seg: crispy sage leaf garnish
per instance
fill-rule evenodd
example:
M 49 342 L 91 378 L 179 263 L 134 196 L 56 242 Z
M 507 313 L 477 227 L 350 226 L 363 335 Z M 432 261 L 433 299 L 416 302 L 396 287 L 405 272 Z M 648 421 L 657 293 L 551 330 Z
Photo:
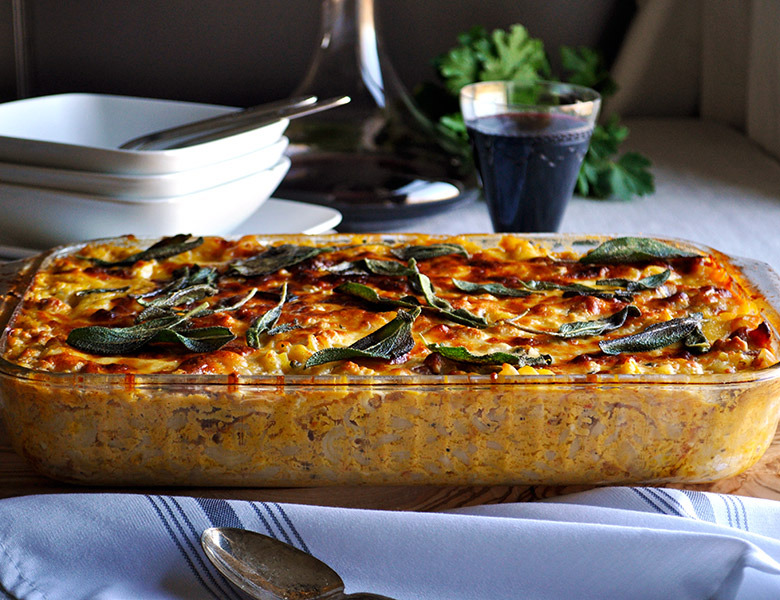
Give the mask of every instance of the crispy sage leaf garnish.
M 314 353 L 305 363 L 304 368 L 320 365 L 328 362 L 344 360 L 355 358 L 378 358 L 390 360 L 395 360 L 404 356 L 414 347 L 414 341 L 412 335 L 412 324 L 422 311 L 418 306 L 411 310 L 399 310 L 395 318 L 367 336 L 358 340 L 349 346 L 342 348 L 327 348 Z
M 287 323 L 270 328 L 266 333 L 270 336 L 274 336 L 279 334 L 288 332 L 302 327 L 297 321 L 297 320 L 291 323 Z
M 550 355 L 542 354 L 538 356 L 531 356 L 522 349 L 510 353 L 499 351 L 477 356 L 464 347 L 451 347 L 438 344 L 428 344 L 427 346 L 431 351 L 439 354 L 445 358 L 458 362 L 479 365 L 501 365 L 505 363 L 518 367 L 527 366 L 542 366 L 552 364 L 552 358 Z
M 283 306 L 287 299 L 287 281 L 282 286 L 279 303 L 263 315 L 253 320 L 246 332 L 246 339 L 247 345 L 255 349 L 260 347 L 259 335 L 263 333 L 267 333 L 274 328 L 281 315 Z
M 412 297 L 406 297 L 398 299 L 381 296 L 371 287 L 355 282 L 346 282 L 334 288 L 334 291 L 357 297 L 371 304 L 381 307 L 394 307 L 415 308 L 420 305 L 416 298 Z
M 587 337 L 599 335 L 619 328 L 623 326 L 629 317 L 636 317 L 641 315 L 641 311 L 634 305 L 630 305 L 615 313 L 603 318 L 594 320 L 564 323 L 560 326 L 557 331 L 543 330 L 525 326 L 514 321 L 514 319 L 506 321 L 520 330 L 539 335 L 548 335 L 556 337 L 564 338 Z
M 625 302 L 630 302 L 633 298 L 630 292 L 619 290 L 605 290 L 577 283 L 563 284 L 548 281 L 532 280 L 520 282 L 524 287 L 532 291 L 541 291 L 558 290 L 563 292 L 564 297 L 573 295 L 580 296 L 592 296 L 607 300 L 617 300 Z
M 641 315 L 641 311 L 634 305 L 629 305 L 616 313 L 604 318 L 593 320 L 565 323 L 560 326 L 556 335 L 563 338 L 586 337 L 601 335 L 606 332 L 618 329 L 623 326 L 629 317 L 637 317 Z
M 660 241 L 649 238 L 631 237 L 622 237 L 606 241 L 580 258 L 579 262 L 590 264 L 613 264 L 651 261 L 657 258 L 664 258 L 668 259 L 699 256 L 698 254 L 686 251 Z
M 99 266 L 106 267 L 114 267 L 131 265 L 141 260 L 147 260 L 168 258 L 196 248 L 204 242 L 204 237 L 199 237 L 191 241 L 191 234 L 179 234 L 177 235 L 163 238 L 145 250 L 131 255 L 123 259 L 116 261 L 105 261 L 101 259 L 86 257 L 90 261 Z
M 273 246 L 262 252 L 248 258 L 238 260 L 230 263 L 230 270 L 246 277 L 252 277 L 268 275 L 315 257 L 323 253 L 333 251 L 331 247 L 300 246 L 287 244 Z
M 199 313 L 194 316 L 203 316 L 218 313 L 234 311 L 240 308 L 256 295 L 258 291 L 257 288 L 251 288 L 247 294 L 232 304 L 220 306 L 213 309 L 205 309 L 205 313 Z
M 655 289 L 664 284 L 669 279 L 671 272 L 669 268 L 659 273 L 637 280 L 630 280 L 621 278 L 603 279 L 596 282 L 597 285 L 617 287 L 624 288 L 631 293 L 648 290 Z
M 456 254 L 461 255 L 467 258 L 469 257 L 467 250 L 462 246 L 458 244 L 448 243 L 424 245 L 414 245 L 391 249 L 391 253 L 398 258 L 405 261 L 413 260 L 418 261 L 447 255 Z
M 127 327 L 116 327 L 90 326 L 74 329 L 68 334 L 67 343 L 78 350 L 92 354 L 109 355 L 124 355 L 135 351 L 149 344 L 159 342 L 176 342 L 195 352 L 210 352 L 218 349 L 236 337 L 225 327 L 187 328 L 189 315 L 181 316 L 168 316 L 150 320 Z
M 127 291 L 131 288 L 128 286 L 125 286 L 117 288 L 100 288 L 86 289 L 75 292 L 75 297 L 82 297 L 95 294 L 113 294 L 122 293 Z
M 408 276 L 413 274 L 414 270 L 402 263 L 395 261 L 372 259 L 365 258 L 355 261 L 349 261 L 337 264 L 327 268 L 331 273 L 342 275 L 353 275 L 370 274 L 382 276 Z
M 215 287 L 209 284 L 198 284 L 183 289 L 177 290 L 171 293 L 156 297 L 152 300 L 148 301 L 137 299 L 137 301 L 146 307 L 136 316 L 136 323 L 163 316 L 172 312 L 173 309 L 182 306 L 186 306 L 194 302 L 216 294 L 220 291 Z
M 214 285 L 218 278 L 218 273 L 216 269 L 211 267 L 204 267 L 197 265 L 181 267 L 173 271 L 171 280 L 162 287 L 137 296 L 136 297 L 140 304 L 147 305 L 144 301 L 148 298 L 155 298 L 167 295 L 182 289 L 193 286 L 203 284 Z
M 652 325 L 635 334 L 623 337 L 600 341 L 599 346 L 603 353 L 614 355 L 622 353 L 631 353 L 648 351 L 672 345 L 681 341 L 688 350 L 699 353 L 705 352 L 710 348 L 701 328 L 703 319 L 702 313 L 695 313 L 687 317 L 672 319 L 668 321 Z
M 192 352 L 201 353 L 213 352 L 234 339 L 236 338 L 229 328 L 220 326 L 194 328 L 181 330 L 169 329 L 160 330 L 146 343 L 157 343 L 161 342 L 178 343 L 182 345 Z
M 456 288 L 467 293 L 478 294 L 486 293 L 499 297 L 524 297 L 529 295 L 533 292 L 525 289 L 511 288 L 499 283 L 492 282 L 488 283 L 476 283 L 455 279 L 451 279 Z
M 454 308 L 449 302 L 444 299 L 437 297 L 432 283 L 429 277 L 418 270 L 416 266 L 416 261 L 413 257 L 409 262 L 414 271 L 414 275 L 410 276 L 413 287 L 421 293 L 430 307 L 436 309 L 439 314 L 452 321 L 469 326 L 479 328 L 487 327 L 489 324 L 484 318 L 476 315 L 463 308 Z

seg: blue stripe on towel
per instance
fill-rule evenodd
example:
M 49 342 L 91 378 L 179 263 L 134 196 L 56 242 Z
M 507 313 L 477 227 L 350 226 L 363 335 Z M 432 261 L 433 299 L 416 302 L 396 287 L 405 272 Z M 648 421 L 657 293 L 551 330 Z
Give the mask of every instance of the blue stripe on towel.
M 284 509 L 277 503 L 271 503 L 271 506 L 275 507 L 282 517 L 295 537 L 298 541 L 301 549 L 310 554 L 311 553 L 305 542 Z
M 648 494 L 648 497 L 653 499 L 665 514 L 682 517 L 687 516 L 679 510 L 653 488 L 648 488 L 644 491 Z
M 243 525 L 235 511 L 226 500 L 210 498 L 197 498 L 196 501 L 200 506 L 206 515 L 211 524 L 216 527 L 228 527 L 243 528 Z
M 196 540 L 198 546 L 202 533 L 197 530 L 177 498 L 173 497 L 166 497 L 169 502 L 176 508 L 179 516 L 186 525 L 190 532 L 192 539 Z M 209 571 L 207 563 L 206 569 L 211 578 L 216 577 L 221 583 L 220 589 L 224 588 L 232 593 L 228 595 L 236 600 L 241 600 L 242 596 L 234 592 L 231 583 L 220 572 L 215 569 Z M 209 515 L 204 509 L 204 513 L 212 525 L 214 525 L 213 521 L 209 517 Z M 196 503 L 202 507 L 201 503 Z M 196 552 L 199 557 L 199 551 Z
M 737 528 L 748 531 L 747 516 L 743 502 L 737 497 L 729 495 L 724 495 L 724 501 L 733 511 Z
M 685 514 L 678 510 L 665 499 L 658 494 L 651 488 L 630 488 L 633 492 L 639 496 L 642 500 L 656 511 L 662 514 L 669 514 L 675 516 L 685 516 Z
M 731 511 L 731 506 L 728 501 L 726 495 L 721 495 L 720 498 L 723 503 L 724 507 L 725 507 L 728 524 L 731 528 L 735 526 Z
M 250 505 L 265 528 L 268 535 L 277 539 L 279 539 L 277 535 L 273 530 L 270 523 L 265 516 L 259 509 L 255 502 L 250 502 Z
M 270 536 L 285 542 L 290 545 L 295 546 L 294 542 L 277 517 L 270 509 L 268 504 L 264 502 L 252 502 L 251 504 L 256 514 L 261 520 L 268 531 Z M 281 536 L 274 532 L 270 522 L 268 520 L 263 514 L 264 513 L 272 521 Z
M 198 569 L 196 567 L 191 556 L 190 556 L 172 528 L 170 523 L 161 509 L 157 504 L 152 496 L 146 495 L 145 497 L 148 499 L 165 530 L 178 549 L 185 560 L 190 570 L 204 589 L 216 600 L 220 600 L 224 597 L 214 592 L 206 583 Z
M 750 531 L 748 524 L 748 520 L 746 508 L 744 503 L 741 498 L 735 496 L 731 496 L 735 503 L 738 504 L 740 511 L 743 516 L 744 530 L 746 531 Z
M 682 516 L 690 518 L 694 517 L 696 515 L 691 515 L 684 505 L 680 503 L 678 499 L 674 497 L 674 495 L 668 491 L 663 489 L 653 488 L 653 493 L 660 497 L 665 498 L 669 504 L 671 506 L 675 507 L 678 512 L 679 516 Z
M 665 511 L 658 507 L 652 500 L 647 498 L 639 489 L 635 488 L 630 488 L 630 490 L 638 496 L 642 500 L 657 512 L 665 514 Z
M 168 514 L 185 542 L 196 565 L 211 583 L 219 592 L 218 596 L 222 599 L 231 595 L 235 598 L 240 598 L 234 592 L 227 580 L 219 573 L 217 573 L 217 579 L 209 568 L 210 563 L 203 559 L 202 550 L 200 544 L 200 536 L 193 529 L 192 533 L 192 537 L 188 537 L 187 533 L 179 520 L 177 516 L 171 508 L 169 503 L 176 504 L 172 497 L 168 496 L 157 496 L 157 498 Z
M 682 489 L 684 490 L 679 490 L 688 497 L 695 512 L 698 519 L 704 521 L 713 523 L 717 522 L 712 504 L 709 498 L 703 493 L 699 491 Z

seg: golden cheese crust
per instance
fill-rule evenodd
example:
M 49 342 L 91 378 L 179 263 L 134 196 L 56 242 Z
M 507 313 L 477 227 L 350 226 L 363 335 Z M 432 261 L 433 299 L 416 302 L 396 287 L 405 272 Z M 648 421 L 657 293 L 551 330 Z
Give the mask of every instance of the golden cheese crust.
M 233 241 L 211 236 L 192 249 L 164 258 L 146 258 L 113 267 L 94 260 L 118 261 L 145 249 L 145 244 L 90 243 L 77 253 L 57 257 L 37 274 L 8 328 L 4 359 L 22 366 L 49 372 L 117 373 L 138 374 L 163 373 L 261 375 L 414 375 L 488 372 L 502 375 L 626 373 L 692 374 L 725 373 L 761 369 L 777 362 L 777 341 L 754 299 L 713 255 L 704 255 L 602 264 L 579 261 L 582 255 L 571 250 L 549 250 L 542 244 L 507 235 L 488 248 L 469 236 L 447 238 L 405 237 L 401 243 L 384 242 L 381 236 L 342 236 L 317 255 L 261 275 L 242 274 L 231 267 L 269 249 L 268 240 L 250 235 Z M 166 338 L 118 354 L 90 351 L 68 341 L 73 330 L 91 327 L 122 329 L 143 323 L 142 313 L 186 267 L 211 267 L 217 275 L 208 293 L 168 307 L 166 314 L 188 315 L 185 328 L 227 328 L 232 338 L 218 348 L 197 352 Z M 311 359 L 324 349 L 349 347 L 403 314 L 414 312 L 419 304 L 419 314 L 411 324 L 412 347 L 381 357 L 355 356 L 322 362 Z M 636 334 L 654 325 L 688 319 L 697 314 L 705 342 L 694 348 L 679 340 L 653 349 L 607 353 L 599 343 Z M 634 307 L 621 325 L 594 335 L 561 336 L 561 326 L 607 319 L 630 306 Z M 404 247 L 454 244 L 454 253 L 403 260 Z M 521 360 L 461 360 L 437 349 L 443 347 L 465 351 L 473 358 L 502 352 Z M 257 321 L 281 305 L 277 320 L 250 343 L 246 333 Z M 499 284 L 518 293 L 514 297 L 482 290 L 463 291 L 466 284 Z M 404 275 L 373 272 L 365 267 L 365 259 L 405 268 Z M 375 292 L 385 303 L 371 302 L 343 290 L 346 283 Z M 664 281 L 646 289 L 627 288 L 627 282 L 647 281 L 655 277 Z M 434 303 L 420 286 L 420 277 L 408 274 L 410 269 L 430 280 Z M 459 311 L 466 321 L 451 316 Z

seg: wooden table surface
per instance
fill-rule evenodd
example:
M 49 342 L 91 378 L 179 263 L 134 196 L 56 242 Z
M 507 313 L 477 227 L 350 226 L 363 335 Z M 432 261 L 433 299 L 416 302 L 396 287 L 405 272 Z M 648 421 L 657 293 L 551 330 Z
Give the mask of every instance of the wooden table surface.
M 467 506 L 532 500 L 584 490 L 585 486 L 552 487 L 548 486 L 374 486 L 350 487 L 284 488 L 107 488 L 85 487 L 59 483 L 35 473 L 9 446 L 6 433 L 0 423 L 0 498 L 34 494 L 66 493 L 117 492 L 152 493 L 310 504 L 377 509 L 430 511 Z M 780 428 L 770 448 L 758 463 L 743 474 L 713 483 L 669 486 L 780 500 Z

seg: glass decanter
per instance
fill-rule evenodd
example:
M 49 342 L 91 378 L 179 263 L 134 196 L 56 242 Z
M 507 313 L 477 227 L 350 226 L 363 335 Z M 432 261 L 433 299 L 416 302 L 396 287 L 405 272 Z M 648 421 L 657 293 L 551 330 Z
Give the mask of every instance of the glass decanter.
M 293 166 L 275 196 L 331 206 L 341 211 L 348 226 L 404 219 L 439 211 L 477 194 L 471 169 L 463 166 L 461 158 L 446 150 L 433 125 L 417 108 L 384 54 L 377 26 L 374 0 L 323 0 L 320 43 L 305 77 L 292 96 L 316 95 L 321 99 L 348 94 L 352 101 L 347 105 L 293 121 L 287 132 L 291 142 L 288 152 Z

